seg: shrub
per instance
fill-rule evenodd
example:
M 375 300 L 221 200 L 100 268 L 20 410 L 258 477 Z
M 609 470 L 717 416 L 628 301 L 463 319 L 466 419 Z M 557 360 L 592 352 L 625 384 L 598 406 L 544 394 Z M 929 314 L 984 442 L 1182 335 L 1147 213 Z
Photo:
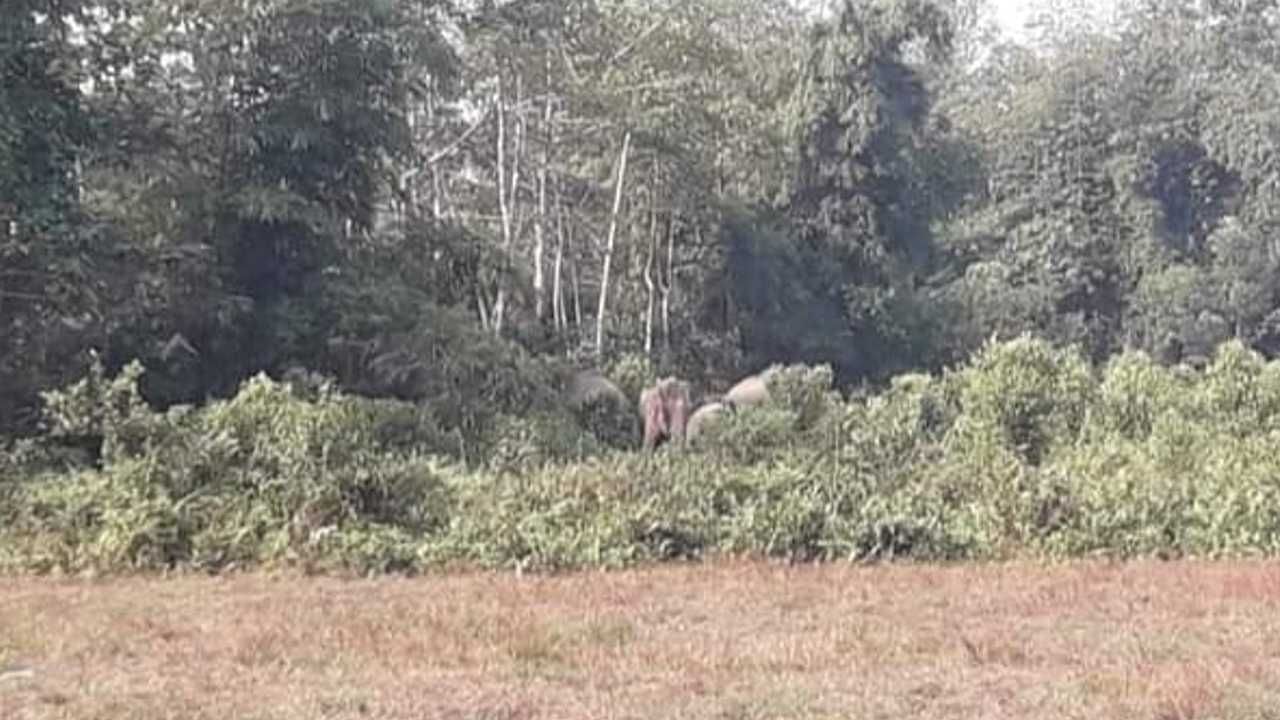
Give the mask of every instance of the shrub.
M 774 366 L 767 371 L 767 383 L 770 390 L 771 403 L 787 409 L 794 418 L 794 431 L 803 432 L 814 428 L 823 417 L 840 405 L 839 395 L 833 390 L 834 374 L 829 364 L 812 367 L 804 365 Z
M 505 415 L 498 418 L 492 430 L 491 451 L 486 467 L 501 473 L 521 474 L 533 471 L 547 463 L 581 460 L 600 453 L 603 449 L 595 435 L 584 431 L 583 425 L 589 423 L 596 413 L 607 417 L 607 403 L 590 401 L 579 415 L 566 412 L 540 412 L 523 418 Z
M 958 411 L 951 383 L 925 375 L 911 374 L 894 378 L 886 392 L 869 398 L 856 412 L 846 413 L 843 421 L 848 442 L 845 453 L 849 461 L 862 463 L 870 473 L 892 474 L 935 459 L 941 451 L 943 442 L 955 421 Z
M 1088 364 L 1078 352 L 1055 348 L 1046 341 L 1024 337 L 1005 343 L 988 343 L 967 366 L 953 377 L 958 386 L 960 413 L 946 442 L 956 448 L 985 452 L 985 446 L 993 444 L 1011 451 L 1031 465 L 1037 465 L 1055 445 L 1070 445 L 1076 440 L 1093 396 L 1094 382 Z
M 630 404 L 620 404 L 607 397 L 596 397 L 586 402 L 575 411 L 577 423 L 577 433 L 582 434 L 584 430 L 597 440 L 603 446 L 616 449 L 636 449 L 640 446 L 641 423 L 637 406 Z
M 459 561 L 487 566 L 550 569 L 590 566 L 615 567 L 643 560 L 696 552 L 706 542 L 691 531 L 702 523 L 681 519 L 699 515 L 695 505 L 672 503 L 676 483 L 670 482 L 677 462 L 670 457 L 629 454 L 608 455 L 569 465 L 546 465 L 522 476 L 484 473 L 471 476 L 457 485 L 457 510 L 446 531 L 424 542 L 421 556 L 424 563 Z
M 1143 351 L 1127 351 L 1112 358 L 1105 367 L 1089 420 L 1090 442 L 1108 442 L 1114 439 L 1142 441 L 1150 436 L 1159 417 L 1166 412 L 1180 412 L 1192 388 L 1187 379 L 1158 364 Z
M 724 412 L 714 423 L 710 423 L 698 440 L 697 448 L 714 456 L 719 462 L 742 466 L 750 466 L 764 461 L 795 441 L 794 429 L 797 419 L 793 412 L 773 405 L 766 405 L 736 412 Z
M 450 505 L 431 459 L 406 446 L 434 433 L 405 428 L 408 414 L 388 411 L 390 405 L 326 392 L 310 402 L 262 375 L 247 382 L 235 397 L 197 410 L 179 407 L 158 414 L 136 400 L 137 371 L 130 370 L 109 381 L 91 376 L 62 394 L 50 393 L 51 426 L 65 432 L 101 432 L 104 437 L 103 467 L 24 487 L 14 531 L 30 540 L 32 565 L 74 568 L 160 567 L 180 565 L 215 568 L 234 563 L 282 561 L 304 554 L 318 531 L 391 526 L 422 534 L 444 523 Z
M 1245 437 L 1280 429 L 1280 363 L 1264 361 L 1260 354 L 1248 348 L 1237 339 L 1220 346 L 1198 385 L 1199 392 L 1195 396 L 1197 403 L 1196 409 L 1204 421 L 1212 423 L 1234 437 Z
M 659 373 L 651 361 L 645 355 L 629 353 L 621 356 L 607 365 L 604 369 L 603 374 L 614 382 L 626 397 L 638 403 L 638 398 L 644 389 L 656 383 Z

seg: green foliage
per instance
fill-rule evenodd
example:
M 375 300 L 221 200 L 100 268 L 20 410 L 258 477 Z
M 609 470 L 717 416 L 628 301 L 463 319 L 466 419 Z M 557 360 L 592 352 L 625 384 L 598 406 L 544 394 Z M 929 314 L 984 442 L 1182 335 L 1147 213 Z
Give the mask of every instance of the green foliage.
M 1238 437 L 1249 437 L 1280 429 L 1280 364 L 1265 361 L 1259 353 L 1248 348 L 1238 341 L 1231 341 L 1220 345 L 1212 362 L 1205 370 L 1203 378 L 1197 389 L 1197 410 L 1205 422 L 1213 423 L 1221 432 Z
M 1128 320 L 1142 346 L 1156 352 L 1170 350 L 1164 354 L 1206 357 L 1215 346 L 1227 337 L 1228 331 L 1225 321 L 1215 312 L 1212 288 L 1207 272 L 1192 265 L 1176 263 L 1144 276 L 1133 291 Z
M 794 431 L 803 433 L 814 429 L 825 416 L 835 411 L 841 402 L 840 395 L 833 390 L 834 374 L 830 365 L 811 366 L 801 365 L 785 366 L 774 366 L 766 371 L 771 400 L 786 408 L 795 415 Z
M 806 303 L 811 317 L 834 309 L 839 315 L 836 356 L 791 351 L 787 357 L 833 364 L 843 377 L 884 377 L 903 368 L 897 358 L 924 356 L 928 347 L 927 300 L 916 295 L 913 275 L 923 271 L 932 252 L 931 214 L 941 209 L 928 194 L 916 191 L 931 167 L 922 149 L 933 144 L 931 119 L 934 99 L 924 77 L 951 54 L 952 30 L 948 16 L 931 0 L 886 0 L 869 3 L 840 3 L 834 18 L 816 28 L 804 83 L 809 104 L 801 137 L 799 168 L 788 207 L 792 244 L 799 249 L 793 261 L 804 269 L 803 280 L 814 297 Z M 793 323 L 787 335 L 803 335 Z M 920 52 L 908 58 L 908 46 Z
M 698 447 L 730 464 L 748 466 L 769 460 L 782 448 L 794 441 L 793 430 L 797 419 L 795 413 L 771 403 L 759 407 L 724 413 L 707 427 L 697 440 Z
M 1045 341 L 1026 336 L 1007 343 L 989 343 L 954 380 L 960 387 L 958 401 L 963 409 L 947 440 L 949 445 L 963 447 L 972 452 L 1010 452 L 1031 465 L 1037 465 L 1056 445 L 1073 443 L 1083 424 L 1094 388 L 1091 372 L 1086 360 L 1075 352 L 1055 348 Z
M 1144 441 L 1150 437 L 1162 413 L 1176 412 L 1181 398 L 1186 398 L 1192 389 L 1187 377 L 1179 376 L 1170 369 L 1157 363 L 1143 351 L 1132 351 L 1113 357 L 1103 370 L 1096 398 L 1088 420 L 1088 432 L 1092 442 L 1105 442 L 1117 438 L 1126 441 Z
M 52 439 L 102 438 L 102 460 L 108 464 L 135 454 L 139 449 L 136 445 L 154 428 L 153 415 L 139 391 L 139 381 L 143 374 L 143 367 L 137 361 L 126 365 L 116 377 L 108 378 L 105 370 L 95 352 L 86 376 L 65 389 L 43 393 L 45 430 Z
M 101 61 L 96 43 L 79 41 L 71 28 L 75 20 L 84 23 L 95 4 L 74 0 L 52 6 L 43 0 L 19 0 L 5 5 L 5 20 L 0 30 L 0 433 L 31 431 L 36 414 L 33 410 L 40 390 L 65 381 L 80 371 L 78 350 L 100 327 L 94 321 L 96 314 L 110 312 L 109 291 L 120 268 L 116 238 L 102 231 L 83 207 L 77 178 L 79 160 L 103 138 L 99 133 L 101 117 L 76 88 L 83 78 L 77 68 Z
M 614 437 L 610 420 L 616 411 L 608 401 L 596 400 L 587 403 L 578 413 L 554 412 L 536 413 L 522 417 L 503 415 L 498 418 L 489 434 L 489 454 L 486 466 L 501 474 L 522 475 L 550 463 L 583 459 L 601 452 L 601 444 Z
M 326 390 L 310 401 L 261 375 L 249 381 L 235 397 L 197 410 L 180 406 L 159 414 L 137 400 L 137 366 L 114 378 L 105 378 L 99 368 L 64 392 L 50 394 L 50 420 L 55 432 L 101 433 L 105 441 L 101 467 L 20 486 L 16 500 L 20 509 L 8 531 L 28 552 L 26 563 L 36 567 L 84 568 L 165 567 L 174 565 L 219 568 L 235 564 L 308 559 L 317 554 L 357 567 L 404 565 L 369 553 L 368 543 L 387 542 L 392 549 L 404 533 L 419 534 L 444 523 L 449 511 L 437 463 L 423 453 L 437 437 L 429 416 L 407 412 L 403 406 L 342 396 Z M 328 533 L 342 533 L 355 527 L 362 537 L 318 544 Z
M 607 449 L 567 411 L 498 416 L 485 440 L 487 463 L 469 468 L 437 460 L 439 444 L 451 442 L 430 412 L 400 401 L 371 401 L 341 394 L 323 382 L 306 392 L 257 376 L 229 400 L 157 412 L 138 399 L 136 366 L 112 377 L 96 366 L 85 379 L 48 396 L 49 436 L 2 454 L 0 566 L 12 570 L 114 570 L 179 566 L 211 569 L 287 562 L 316 570 L 413 571 L 454 564 L 540 569 L 623 566 L 639 562 L 742 553 L 798 560 L 993 559 L 1015 556 L 1233 556 L 1280 553 L 1280 489 L 1273 449 L 1280 436 L 1280 363 L 1267 362 L 1238 342 L 1225 344 L 1204 372 L 1158 365 L 1141 351 L 1121 355 L 1095 375 L 1076 351 L 1025 338 L 989 346 L 969 364 L 942 375 L 900 375 L 884 391 L 845 401 L 831 391 L 831 368 L 795 365 L 770 369 L 771 400 L 723 417 L 696 450 L 656 453 Z M 71 437 L 98 434 L 104 437 L 101 467 L 60 467 L 51 449 Z
M 626 398 L 635 399 L 638 406 L 638 399 L 643 390 L 655 384 L 659 376 L 658 370 L 653 362 L 641 354 L 629 353 L 616 358 L 605 366 L 603 374 L 616 384 Z
M 591 400 L 575 411 L 578 428 L 584 428 L 594 436 L 603 446 L 618 449 L 636 449 L 642 432 L 641 420 L 636 406 L 631 403 L 619 403 L 605 397 L 598 397 Z
M 457 512 L 446 534 L 423 547 L 424 558 L 432 562 L 451 560 L 497 567 L 559 568 L 581 566 L 618 566 L 646 558 L 643 547 L 635 541 L 627 512 L 643 511 L 624 500 L 631 477 L 625 470 L 636 463 L 620 460 L 601 464 L 589 462 L 571 466 L 547 466 L 524 475 L 500 474 L 474 478 L 458 487 Z

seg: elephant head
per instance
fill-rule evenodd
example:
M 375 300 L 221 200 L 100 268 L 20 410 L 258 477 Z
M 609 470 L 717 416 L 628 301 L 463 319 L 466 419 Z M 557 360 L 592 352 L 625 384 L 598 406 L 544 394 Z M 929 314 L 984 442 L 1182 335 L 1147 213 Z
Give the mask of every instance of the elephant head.
M 668 376 L 641 393 L 640 402 L 640 411 L 644 426 L 643 445 L 646 450 L 652 450 L 664 441 L 672 439 L 683 446 L 690 403 L 690 387 L 688 383 Z

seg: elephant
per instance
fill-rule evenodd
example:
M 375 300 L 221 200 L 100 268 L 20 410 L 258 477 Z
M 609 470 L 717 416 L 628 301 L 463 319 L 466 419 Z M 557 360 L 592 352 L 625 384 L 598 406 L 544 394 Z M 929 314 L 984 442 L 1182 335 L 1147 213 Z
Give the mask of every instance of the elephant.
M 570 407 L 576 410 L 580 409 L 590 402 L 606 398 L 621 407 L 625 407 L 628 403 L 625 395 L 616 385 L 597 370 L 589 369 L 575 372 L 566 383 L 565 396 Z
M 563 400 L 580 427 L 606 445 L 620 448 L 633 446 L 638 427 L 631 402 L 619 387 L 596 369 L 584 369 L 572 373 L 563 380 Z
M 668 376 L 642 392 L 640 398 L 640 413 L 644 424 L 643 439 L 643 447 L 647 450 L 656 449 L 663 441 L 671 440 L 681 445 L 685 443 L 686 427 L 690 404 L 690 383 Z
M 735 407 L 732 403 L 717 401 L 712 401 L 698 407 L 689 418 L 686 427 L 686 440 L 687 444 L 693 444 L 706 427 L 709 427 L 708 423 L 713 423 L 724 414 L 735 412 Z
M 765 371 L 746 377 L 733 386 L 723 397 L 724 402 L 738 408 L 761 404 L 767 401 L 770 397 L 767 380 L 773 375 L 769 370 Z

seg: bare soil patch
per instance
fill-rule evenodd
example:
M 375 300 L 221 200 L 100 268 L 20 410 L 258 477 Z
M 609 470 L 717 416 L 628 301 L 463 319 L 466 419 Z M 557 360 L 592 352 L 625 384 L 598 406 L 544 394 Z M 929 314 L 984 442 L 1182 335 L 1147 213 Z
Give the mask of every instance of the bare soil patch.
M 52 718 L 255 718 L 283 720 L 325 718 L 1100 718 L 1280 718 L 1280 564 L 1272 562 L 1013 564 L 972 566 L 792 567 L 745 561 L 544 578 L 487 573 L 361 580 L 254 574 L 216 578 L 0 579 L 0 719 L 29 720 Z

